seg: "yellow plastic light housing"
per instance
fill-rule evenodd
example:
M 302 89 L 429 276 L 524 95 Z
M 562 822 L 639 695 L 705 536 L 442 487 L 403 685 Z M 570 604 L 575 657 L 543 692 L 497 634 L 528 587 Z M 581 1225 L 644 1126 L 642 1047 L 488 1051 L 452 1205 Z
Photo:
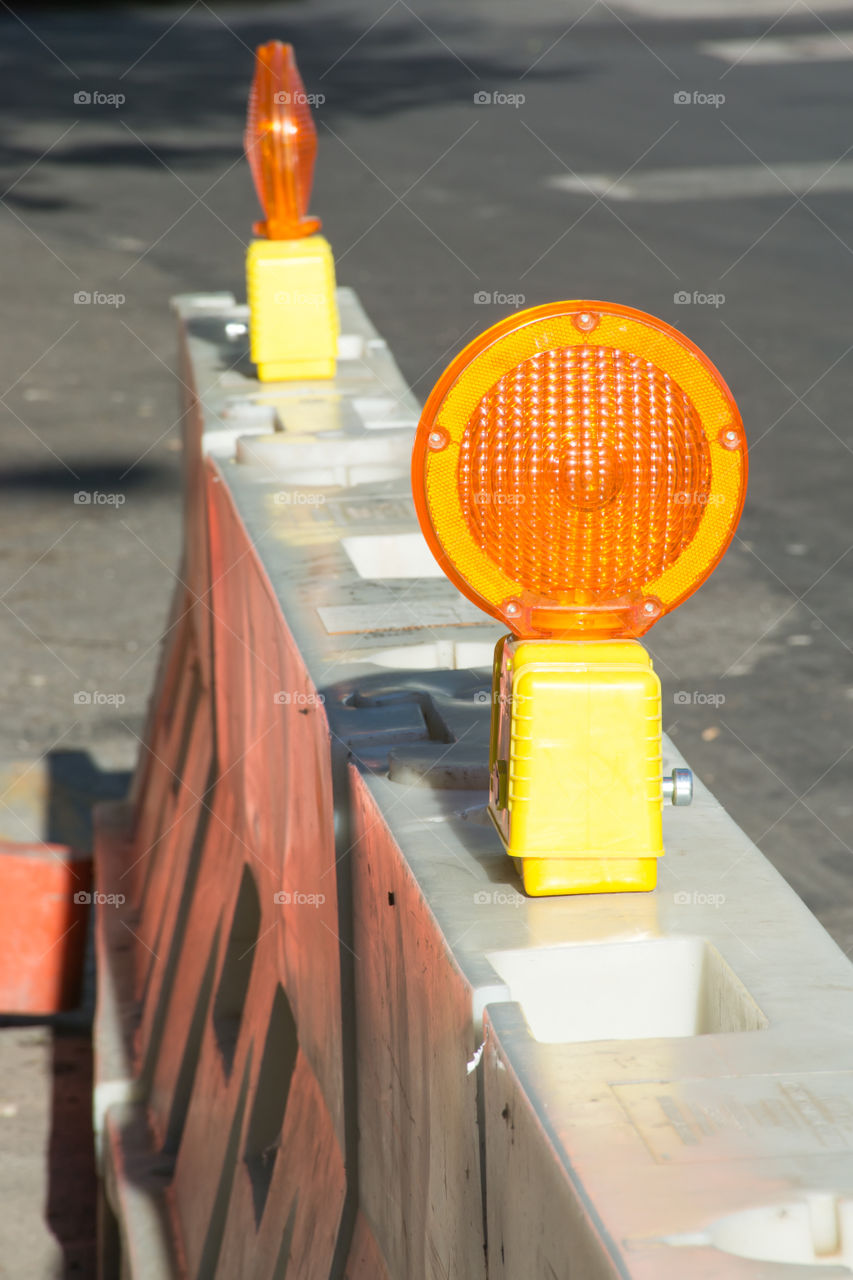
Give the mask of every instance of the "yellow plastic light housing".
M 490 756 L 490 816 L 530 895 L 650 890 L 656 885 L 657 859 L 664 853 L 662 842 L 660 684 L 645 650 L 636 640 L 532 640 L 501 638 L 495 651 L 494 702 Z

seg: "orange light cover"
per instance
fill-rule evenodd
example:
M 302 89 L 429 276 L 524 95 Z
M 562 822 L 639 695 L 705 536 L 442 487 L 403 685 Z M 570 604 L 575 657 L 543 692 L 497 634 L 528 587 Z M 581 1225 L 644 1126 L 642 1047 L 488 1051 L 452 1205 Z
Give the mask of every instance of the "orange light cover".
M 441 568 L 465 596 L 521 637 L 606 637 L 639 636 L 693 593 L 713 570 L 731 540 L 744 504 L 747 474 L 747 447 L 742 421 L 732 395 L 715 367 L 692 342 L 666 323 L 632 308 L 596 301 L 566 301 L 526 310 L 498 323 L 472 342 L 448 367 L 428 398 L 415 436 L 412 476 L 415 504 L 422 530 Z
M 317 144 L 316 128 L 291 45 L 276 41 L 257 47 L 255 75 L 250 92 L 244 146 L 259 199 L 267 219 L 254 224 L 254 233 L 272 239 L 298 239 L 319 231 L 321 223 L 318 218 L 306 216 L 312 186 Z

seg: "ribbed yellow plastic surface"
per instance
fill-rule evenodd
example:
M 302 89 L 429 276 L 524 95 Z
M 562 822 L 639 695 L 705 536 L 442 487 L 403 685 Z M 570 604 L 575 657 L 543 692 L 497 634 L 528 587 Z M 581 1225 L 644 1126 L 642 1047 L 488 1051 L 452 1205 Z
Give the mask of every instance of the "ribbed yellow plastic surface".
M 645 649 L 635 641 L 519 641 L 508 637 L 498 644 L 492 735 L 490 812 L 510 856 L 516 859 L 527 891 L 533 895 L 648 890 L 656 884 L 656 860 L 662 853 L 661 687 Z
M 338 322 L 335 294 L 335 271 L 331 247 L 322 235 L 293 240 L 255 240 L 250 243 L 247 255 L 247 295 L 250 313 L 250 353 L 261 381 L 333 378 L 336 369 Z

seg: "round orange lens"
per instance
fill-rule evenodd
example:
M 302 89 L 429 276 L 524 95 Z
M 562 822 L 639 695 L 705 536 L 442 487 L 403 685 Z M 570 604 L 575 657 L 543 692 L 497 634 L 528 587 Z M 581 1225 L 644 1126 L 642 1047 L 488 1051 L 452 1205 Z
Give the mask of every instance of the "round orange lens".
M 291 46 L 277 40 L 257 47 L 255 76 L 250 90 L 244 146 L 259 199 L 267 219 L 254 225 L 255 233 L 271 239 L 295 239 L 312 234 L 322 226 L 318 218 L 305 216 L 310 196 L 317 145 L 316 130 L 308 101 Z
M 442 569 L 464 594 L 520 636 L 640 635 L 697 589 L 721 558 L 738 522 L 745 495 L 748 455 L 742 421 L 730 392 L 711 362 L 685 337 L 665 323 L 636 310 L 607 303 L 582 301 L 552 304 L 519 313 L 482 334 L 451 363 L 428 398 L 417 432 L 413 460 L 413 490 L 421 527 Z

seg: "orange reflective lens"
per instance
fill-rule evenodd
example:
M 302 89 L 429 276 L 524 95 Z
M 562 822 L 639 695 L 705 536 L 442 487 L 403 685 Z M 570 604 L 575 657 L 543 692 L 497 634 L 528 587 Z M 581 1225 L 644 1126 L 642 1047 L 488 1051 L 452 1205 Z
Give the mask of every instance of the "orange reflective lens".
M 518 313 L 483 333 L 450 364 L 428 399 L 416 434 L 413 461 L 413 491 L 421 527 L 442 569 L 465 595 L 520 636 L 638 636 L 695 591 L 717 564 L 734 533 L 746 495 L 747 453 L 742 421 L 730 392 L 714 366 L 692 343 L 666 323 L 630 308 L 602 302 L 578 301 L 552 304 Z
M 272 239 L 295 239 L 313 234 L 321 227 L 320 220 L 306 215 L 312 185 L 317 143 L 316 130 L 302 81 L 296 66 L 292 46 L 274 40 L 257 48 L 255 75 L 250 93 L 244 145 L 259 198 L 267 219 L 254 225 L 256 234 Z

